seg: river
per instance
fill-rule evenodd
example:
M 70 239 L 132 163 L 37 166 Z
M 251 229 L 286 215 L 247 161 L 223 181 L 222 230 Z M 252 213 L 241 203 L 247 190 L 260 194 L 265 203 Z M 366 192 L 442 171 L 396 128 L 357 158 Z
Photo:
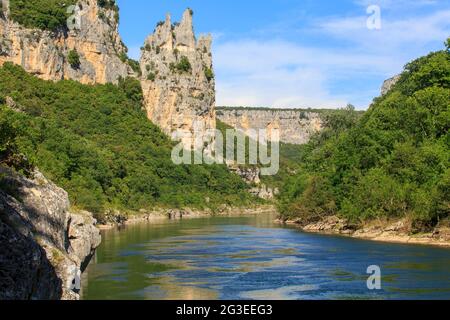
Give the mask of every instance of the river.
M 378 243 L 350 238 L 303 233 L 291 227 L 283 227 L 273 222 L 275 217 L 267 215 L 249 217 L 221 217 L 131 225 L 122 229 L 103 231 L 103 243 L 83 276 L 82 298 L 87 300 L 98 299 L 131 299 L 135 300 L 180 299 L 383 299 L 450 299 L 450 250 L 436 247 Z M 367 268 L 374 264 L 381 268 L 381 290 L 368 290 L 367 285 Z

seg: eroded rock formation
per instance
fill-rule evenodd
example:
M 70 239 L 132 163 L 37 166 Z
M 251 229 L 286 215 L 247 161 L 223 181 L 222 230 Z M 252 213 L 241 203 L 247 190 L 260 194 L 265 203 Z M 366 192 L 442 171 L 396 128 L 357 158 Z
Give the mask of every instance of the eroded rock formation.
M 388 93 L 399 80 L 401 76 L 402 75 L 397 75 L 385 81 L 384 82 L 381 89 L 381 95 L 384 95 Z
M 198 133 L 203 134 L 210 129 L 215 129 L 215 85 L 214 76 L 212 71 L 211 36 L 201 36 L 197 41 L 193 28 L 193 11 L 189 9 L 184 12 L 181 22 L 172 24 L 170 15 L 167 15 L 165 22 L 159 23 L 154 33 L 147 38 L 142 49 L 140 62 L 142 73 L 142 85 L 144 93 L 145 105 L 148 117 L 153 122 L 161 127 L 166 133 L 170 135 L 177 130 L 193 134 L 196 129 Z M 190 147 L 192 142 L 188 137 L 183 140 L 185 147 Z
M 90 0 L 79 0 L 70 19 L 71 25 L 66 29 L 53 32 L 34 29 L 28 29 L 11 20 L 6 8 L 0 18 L 0 65 L 7 61 L 20 65 L 27 71 L 46 80 L 53 80 L 72 79 L 85 84 L 104 83 L 110 82 L 116 83 L 119 77 L 124 77 L 135 74 L 123 58 L 126 48 L 123 44 L 118 31 L 118 15 L 114 8 L 102 8 L 98 6 L 97 1 Z M 76 52 L 79 56 L 79 64 L 71 65 L 68 58 L 71 51 Z
M 256 130 L 265 129 L 269 132 L 274 129 L 278 129 L 280 134 L 280 141 L 285 143 L 298 144 L 304 144 L 308 143 L 312 135 L 323 129 L 323 122 L 319 114 L 314 112 L 294 110 L 261 109 L 227 108 L 219 108 L 216 113 L 219 120 L 238 130 L 245 132 L 250 129 Z
M 27 71 L 45 80 L 54 80 L 71 79 L 86 84 L 117 83 L 120 77 L 124 78 L 128 76 L 139 77 L 144 91 L 145 107 L 149 119 L 170 135 L 177 130 L 193 134 L 195 129 L 201 136 L 210 129 L 215 129 L 215 83 L 212 69 L 211 36 L 201 36 L 197 41 L 193 28 L 193 13 L 191 9 L 186 10 L 180 23 L 172 24 L 169 14 L 164 23 L 159 23 L 154 33 L 146 39 L 140 61 L 142 76 L 137 74 L 129 65 L 126 55 L 127 50 L 122 41 L 118 31 L 118 9 L 114 6 L 101 7 L 96 0 L 79 0 L 76 5 L 67 27 L 54 32 L 35 29 L 28 29 L 9 19 L 8 6 L 3 6 L 3 12 L 0 16 L 0 65 L 8 61 L 20 65 Z M 186 137 L 182 140 L 189 148 L 193 139 Z M 70 58 L 71 53 L 78 57 L 75 64 Z M 211 137 L 209 145 L 213 143 L 215 137 Z
M 101 238 L 92 215 L 86 212 L 76 213 L 69 211 L 69 202 L 67 193 L 46 179 L 40 172 L 36 171 L 33 178 L 29 179 L 15 173 L 9 169 L 0 167 L 0 173 L 2 186 L 0 193 L 0 300 L 7 299 L 23 300 L 32 299 L 79 299 L 75 286 L 80 272 L 86 267 L 95 249 L 101 243 Z

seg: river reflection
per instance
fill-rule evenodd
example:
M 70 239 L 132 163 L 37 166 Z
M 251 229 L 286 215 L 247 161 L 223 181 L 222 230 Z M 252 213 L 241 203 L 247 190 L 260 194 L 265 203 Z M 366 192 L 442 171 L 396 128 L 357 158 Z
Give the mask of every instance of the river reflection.
M 274 217 L 264 215 L 251 217 L 224 217 L 175 221 L 129 226 L 122 230 L 108 230 L 103 233 L 103 243 L 97 251 L 95 258 L 83 276 L 83 299 L 183 299 L 187 300 L 206 299 L 407 299 L 415 298 L 424 299 L 450 298 L 450 250 L 428 247 L 377 243 L 346 238 L 306 234 L 294 229 L 281 227 L 273 223 Z M 368 291 L 366 270 L 369 265 L 380 265 L 383 274 L 382 291 Z

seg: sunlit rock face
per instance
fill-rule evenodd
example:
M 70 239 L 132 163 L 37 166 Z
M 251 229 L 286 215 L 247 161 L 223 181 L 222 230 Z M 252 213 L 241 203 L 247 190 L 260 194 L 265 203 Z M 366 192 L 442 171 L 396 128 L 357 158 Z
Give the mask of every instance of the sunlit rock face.
M 215 85 L 212 62 L 211 46 L 212 42 L 211 36 L 202 36 L 196 39 L 193 27 L 193 12 L 189 9 L 184 12 L 181 22 L 172 24 L 169 14 L 164 22 L 157 25 L 156 31 L 145 40 L 140 61 L 142 76 L 133 71 L 125 59 L 127 50 L 118 32 L 118 10 L 113 7 L 100 7 L 97 1 L 82 0 L 77 3 L 66 29 L 53 32 L 26 28 L 11 20 L 8 7 L 4 5 L 0 20 L 0 65 L 6 62 L 12 62 L 21 66 L 28 72 L 46 80 L 56 80 L 70 79 L 86 84 L 117 83 L 119 79 L 130 76 L 141 79 L 144 96 L 144 106 L 149 119 L 169 135 L 176 131 L 188 133 L 181 139 L 186 148 L 193 146 L 194 130 L 200 136 L 204 136 L 207 141 L 195 144 L 195 149 L 204 148 L 212 150 L 214 142 L 215 116 Z M 79 64 L 74 66 L 70 61 L 69 56 L 72 51 L 79 55 Z
M 265 129 L 269 135 L 272 130 L 278 130 L 280 137 L 280 142 L 294 144 L 306 144 L 314 134 L 322 130 L 323 126 L 323 121 L 319 113 L 298 110 L 256 109 L 228 108 L 221 108 L 217 110 L 217 118 L 228 125 L 245 133 L 250 129 L 256 130 Z
M 145 107 L 149 119 L 162 128 L 164 132 L 171 135 L 178 130 L 188 134 L 182 140 L 186 148 L 193 146 L 193 140 L 188 136 L 196 131 L 199 135 L 212 136 L 206 133 L 216 128 L 215 111 L 215 83 L 212 71 L 211 36 L 202 36 L 196 39 L 193 28 L 193 12 L 189 9 L 184 12 L 181 22 L 172 24 L 170 15 L 167 15 L 166 20 L 158 24 L 154 33 L 147 38 L 142 49 L 140 63 L 142 74 L 142 85 L 144 93 Z M 213 145 L 214 137 L 204 142 L 203 147 L 209 147 Z
M 387 94 L 400 79 L 401 75 L 397 75 L 393 77 L 385 81 L 384 81 L 383 85 L 381 89 L 381 95 L 383 95 Z
M 54 80 L 71 79 L 86 84 L 117 82 L 119 77 L 125 77 L 134 74 L 130 66 L 120 59 L 121 54 L 126 52 L 126 48 L 123 44 L 118 31 L 118 14 L 116 10 L 98 7 L 97 1 L 80 0 L 77 4 L 70 19 L 70 25 L 62 30 L 53 32 L 34 29 L 28 29 L 11 20 L 7 6 L 0 17 L 0 65 L 8 61 L 20 65 L 27 71 L 45 80 Z M 79 54 L 80 63 L 76 66 L 71 65 L 68 58 L 69 53 L 74 50 Z

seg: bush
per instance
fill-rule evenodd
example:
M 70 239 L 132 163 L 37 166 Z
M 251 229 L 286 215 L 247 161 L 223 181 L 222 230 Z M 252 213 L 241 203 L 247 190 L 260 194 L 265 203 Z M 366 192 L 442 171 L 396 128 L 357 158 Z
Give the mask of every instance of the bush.
M 101 8 L 107 10 L 113 10 L 117 12 L 119 11 L 119 9 L 116 3 L 116 0 L 97 0 L 97 5 Z
M 9 121 L 9 116 L 5 117 L 1 115 L 0 120 L 0 165 L 5 165 L 13 168 L 17 171 L 22 173 L 28 176 L 31 172 L 33 168 L 33 163 L 21 154 L 17 142 L 17 138 L 22 134 L 23 127 L 19 127 L 20 123 L 17 121 Z M 15 113 L 3 106 L 0 106 L 0 115 L 8 114 L 12 117 Z
M 71 50 L 68 54 L 67 61 L 68 59 L 68 62 L 72 68 L 76 69 L 80 67 L 80 57 L 77 51 L 75 50 Z
M 157 78 L 156 77 L 155 73 L 151 72 L 150 72 L 147 77 L 147 80 L 152 81 L 153 81 Z
M 215 78 L 213 70 L 210 68 L 205 67 L 204 71 L 205 73 L 205 77 L 206 77 L 208 81 L 210 81 Z
M 183 73 L 187 73 L 191 72 L 192 66 L 191 68 L 191 64 L 189 60 L 186 56 L 182 56 L 177 64 L 173 63 L 170 64 L 170 68 L 172 71 L 173 72 Z
M 127 97 L 127 98 L 136 103 L 141 104 L 142 104 L 143 98 L 143 93 L 140 81 L 138 79 L 130 77 L 125 77 L 127 78 L 119 78 L 119 88 L 121 88 Z

